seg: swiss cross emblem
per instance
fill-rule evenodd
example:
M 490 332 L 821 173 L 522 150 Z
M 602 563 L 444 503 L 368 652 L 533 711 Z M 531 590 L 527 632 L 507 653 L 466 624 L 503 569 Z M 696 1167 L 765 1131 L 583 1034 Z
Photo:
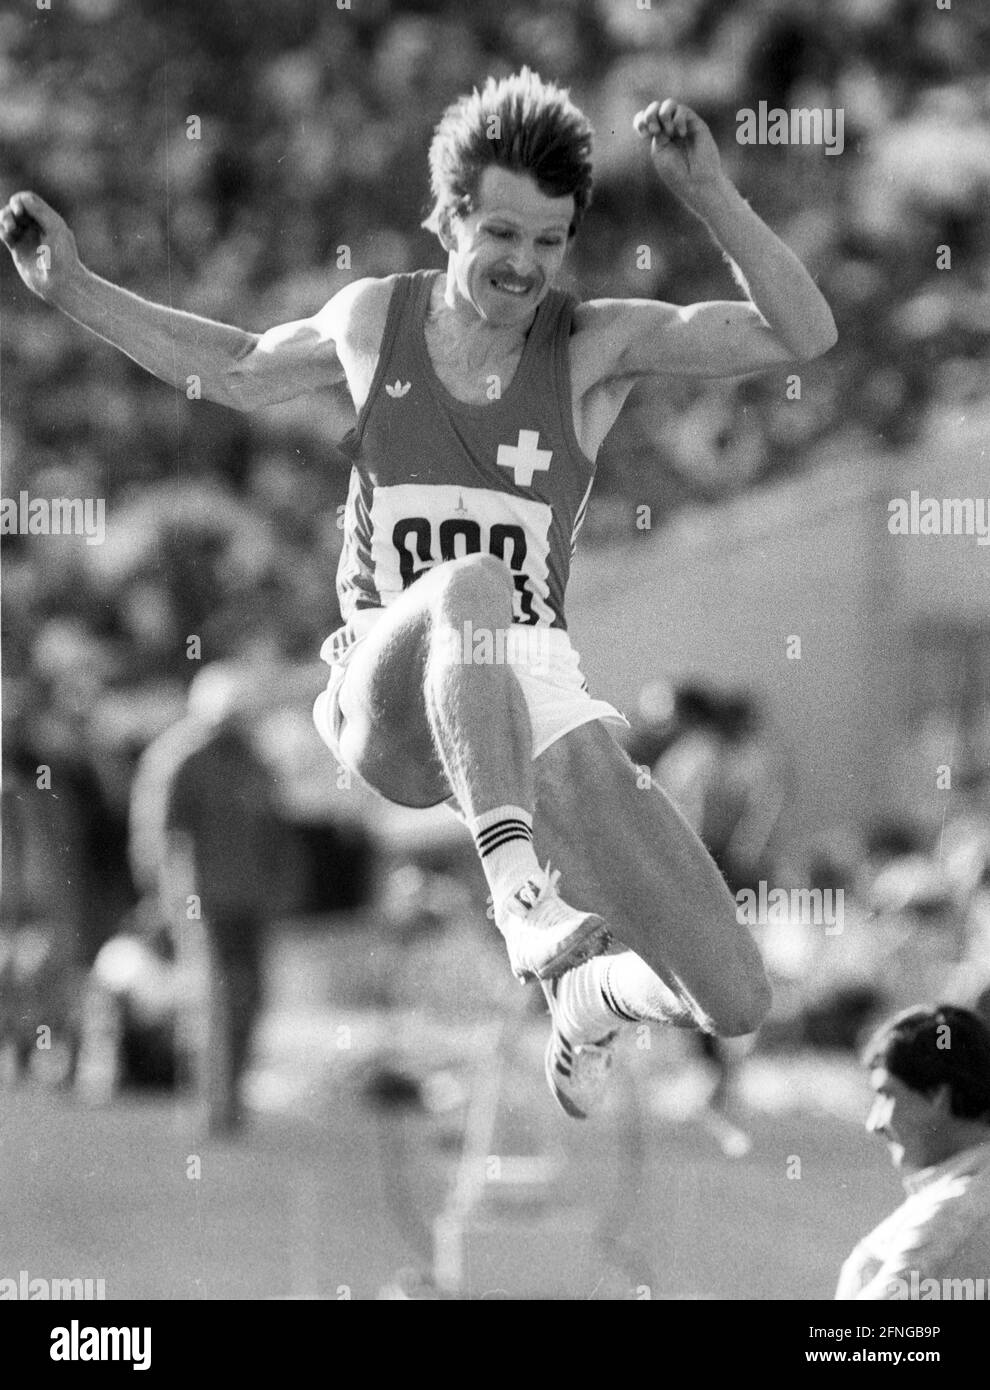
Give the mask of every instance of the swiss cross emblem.
M 517 445 L 499 444 L 496 461 L 498 465 L 513 469 L 514 481 L 517 486 L 531 487 L 535 470 L 545 471 L 549 469 L 552 456 L 552 450 L 538 448 L 539 432 L 520 429 Z

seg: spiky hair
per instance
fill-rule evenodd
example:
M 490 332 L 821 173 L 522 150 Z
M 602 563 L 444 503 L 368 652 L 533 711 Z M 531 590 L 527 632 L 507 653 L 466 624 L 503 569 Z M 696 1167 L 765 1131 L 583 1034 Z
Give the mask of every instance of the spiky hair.
M 476 204 L 479 184 L 486 168 L 494 166 L 532 177 L 543 194 L 552 197 L 574 196 L 575 209 L 568 236 L 573 236 L 592 198 L 592 127 L 581 111 L 571 102 L 568 92 L 524 66 L 520 72 L 499 80 L 489 77 L 482 90 L 460 97 L 447 108 L 435 129 L 428 156 L 434 207 L 422 226 L 439 234 L 443 220 L 452 214 L 467 215 Z

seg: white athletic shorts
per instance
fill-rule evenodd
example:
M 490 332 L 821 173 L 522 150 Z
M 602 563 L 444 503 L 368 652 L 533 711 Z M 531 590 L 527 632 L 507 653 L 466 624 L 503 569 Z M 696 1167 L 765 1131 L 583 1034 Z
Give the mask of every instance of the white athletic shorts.
M 467 665 L 472 661 L 510 665 L 519 679 L 533 730 L 533 759 L 537 758 L 556 741 L 583 724 L 598 720 L 628 727 L 628 720 L 608 702 L 591 698 L 580 665 L 580 659 L 565 630 L 514 625 L 508 634 L 492 634 L 466 626 L 460 640 L 460 659 Z M 332 634 L 321 648 L 321 658 L 332 667 L 327 687 L 316 700 L 313 714 L 318 733 L 340 762 L 338 742 L 342 723 L 338 698 L 350 659 L 383 610 L 361 610 L 352 623 Z M 504 638 L 500 646 L 494 644 L 497 637 Z

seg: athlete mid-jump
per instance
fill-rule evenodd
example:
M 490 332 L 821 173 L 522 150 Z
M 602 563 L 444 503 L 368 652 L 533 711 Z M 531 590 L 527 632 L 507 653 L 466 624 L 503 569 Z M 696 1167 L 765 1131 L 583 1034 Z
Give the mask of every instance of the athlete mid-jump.
M 600 1097 L 616 1032 L 625 1021 L 654 1019 L 730 1036 L 754 1031 L 769 1008 L 769 991 L 758 952 L 712 859 L 663 792 L 638 786 L 637 771 L 602 724 L 623 719 L 610 705 L 590 698 L 567 634 L 563 606 L 572 552 L 590 492 L 598 450 L 636 381 L 667 376 L 732 376 L 814 358 L 836 341 L 832 315 L 805 269 L 744 201 L 724 174 L 709 128 L 693 111 L 670 100 L 650 103 L 633 121 L 660 179 L 704 222 L 733 265 L 745 298 L 680 306 L 633 298 L 578 302 L 553 286 L 591 195 L 591 128 L 564 92 L 526 70 L 455 102 L 443 115 L 429 152 L 434 205 L 429 221 L 447 255 L 446 270 L 356 280 L 311 317 L 256 335 L 147 302 L 84 269 L 66 223 L 34 193 L 17 193 L 0 213 L 0 233 L 30 289 L 180 390 L 195 373 L 207 398 L 249 411 L 347 382 L 359 419 L 345 443 L 353 463 L 338 587 L 344 624 L 323 646 L 332 673 L 315 711 L 319 731 L 342 763 L 391 801 L 420 808 L 450 800 L 473 834 L 515 974 L 541 980 L 553 1016 L 546 1070 L 553 1094 L 570 1116 L 586 1116 Z M 627 949 L 604 956 L 609 934 Z

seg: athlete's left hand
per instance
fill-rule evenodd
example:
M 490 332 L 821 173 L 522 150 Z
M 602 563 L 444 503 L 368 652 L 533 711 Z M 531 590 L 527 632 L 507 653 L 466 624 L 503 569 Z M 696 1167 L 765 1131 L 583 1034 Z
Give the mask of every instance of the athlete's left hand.
M 654 101 L 636 115 L 633 122 L 634 129 L 641 138 L 651 140 L 651 157 L 657 172 L 671 190 L 689 206 L 715 189 L 724 178 L 717 146 L 706 123 L 688 106 L 668 99 L 661 103 Z

